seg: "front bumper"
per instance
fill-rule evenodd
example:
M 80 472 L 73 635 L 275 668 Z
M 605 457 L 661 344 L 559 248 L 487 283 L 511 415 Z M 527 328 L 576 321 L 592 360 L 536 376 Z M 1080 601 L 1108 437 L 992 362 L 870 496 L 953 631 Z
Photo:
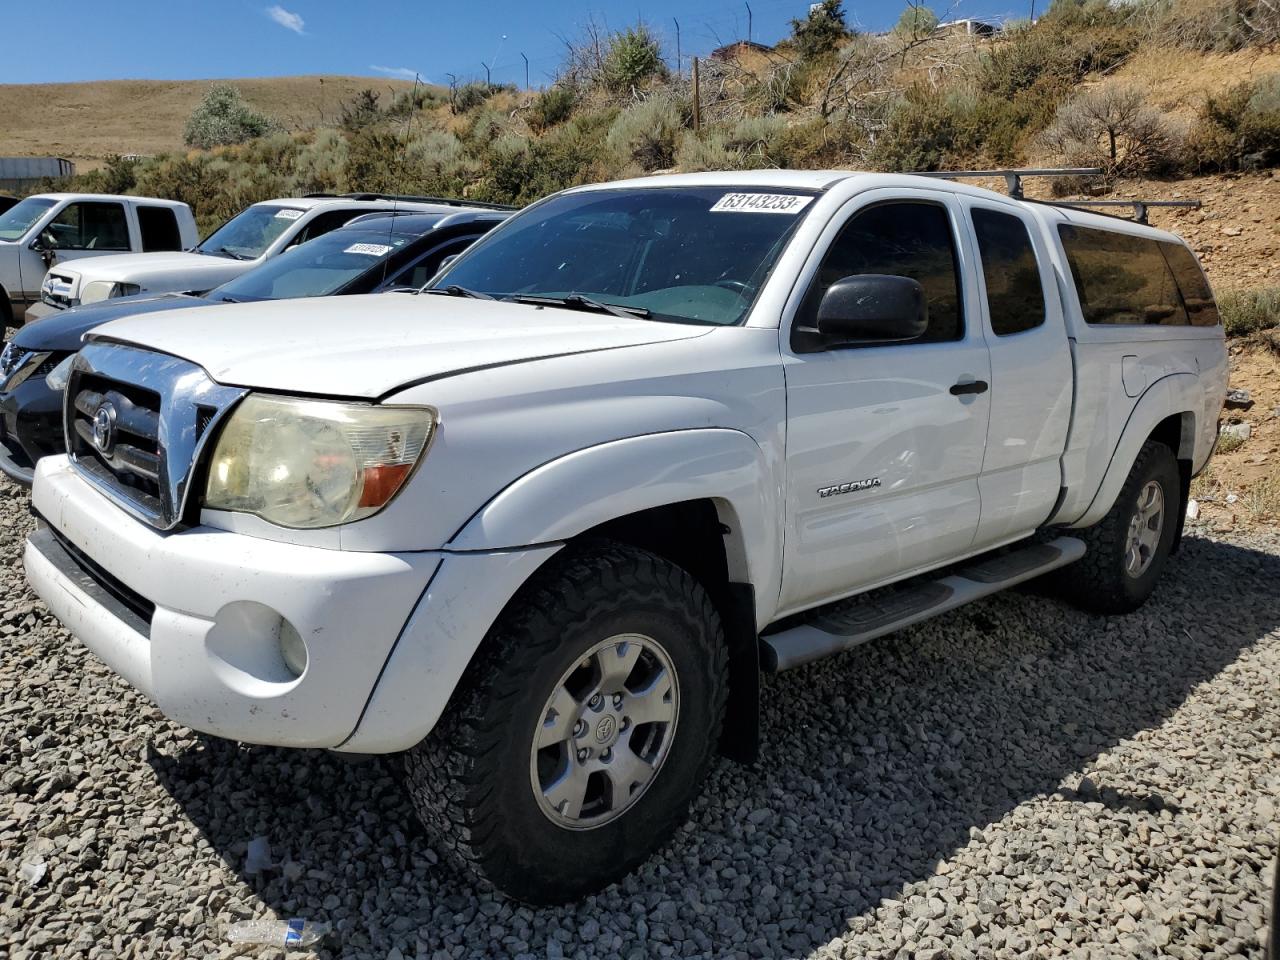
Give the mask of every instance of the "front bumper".
M 36 467 L 32 506 L 50 527 L 29 537 L 24 556 L 28 580 L 56 617 L 97 656 L 149 698 L 171 719 L 207 733 L 248 742 L 303 747 L 336 747 L 351 736 L 407 621 L 440 563 L 440 553 L 358 553 L 292 545 L 201 527 L 164 535 L 135 520 L 80 477 L 65 456 L 45 458 Z M 307 647 L 307 668 L 295 678 L 285 665 L 278 640 L 281 616 L 293 626 Z M 423 705 L 436 713 L 444 703 Z
M 48 316 L 60 313 L 67 308 L 62 308 L 54 306 L 43 301 L 36 301 L 28 306 L 26 310 L 24 323 L 29 324 Z

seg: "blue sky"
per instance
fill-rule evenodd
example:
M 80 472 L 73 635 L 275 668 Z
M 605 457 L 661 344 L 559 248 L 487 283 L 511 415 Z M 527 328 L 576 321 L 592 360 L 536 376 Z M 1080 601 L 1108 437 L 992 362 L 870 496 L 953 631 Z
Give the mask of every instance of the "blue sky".
M 744 0 L 591 0 L 585 3 L 529 0 L 451 0 L 362 0 L 212 0 L 61 0 L 54 16 L 48 3 L 10 1 L 0 19 L 9 38 L 22 38 L 0 62 L 0 83 L 62 82 L 128 78 L 181 79 L 310 74 L 398 75 L 445 83 L 450 72 L 465 80 L 484 76 L 483 63 L 490 63 L 494 81 L 524 83 L 524 53 L 529 58 L 532 83 L 546 83 L 565 50 L 561 37 L 575 38 L 592 17 L 614 29 L 643 19 L 662 35 L 669 59 L 674 57 L 676 16 L 679 20 L 683 54 L 703 54 L 721 43 L 747 36 L 748 18 Z M 809 0 L 751 0 L 753 39 L 771 43 L 788 33 L 788 19 L 805 14 Z M 885 29 L 896 20 L 906 0 L 845 0 L 846 13 L 865 29 Z M 959 0 L 952 15 L 976 16 L 1002 13 L 1010 0 Z

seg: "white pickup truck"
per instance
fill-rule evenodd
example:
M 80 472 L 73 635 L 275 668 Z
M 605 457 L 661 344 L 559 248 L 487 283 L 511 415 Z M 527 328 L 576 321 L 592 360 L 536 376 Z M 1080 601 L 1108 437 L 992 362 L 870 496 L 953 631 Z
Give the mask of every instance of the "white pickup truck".
M 0 213 L 0 322 L 5 326 L 21 325 L 31 304 L 36 304 L 49 266 L 126 252 L 180 251 L 194 245 L 198 239 L 195 220 L 187 203 L 143 197 L 97 194 L 52 193 L 29 196 Z
M 66 410 L 70 455 L 39 461 L 32 495 L 41 524 L 25 546 L 28 581 L 68 629 L 174 720 L 228 739 L 359 753 L 407 752 L 408 783 L 420 813 L 442 847 L 509 895 L 538 903 L 576 897 L 623 876 L 663 843 L 683 816 L 717 749 L 744 758 L 755 752 L 759 674 L 799 666 L 1050 571 L 1085 609 L 1120 615 L 1145 602 L 1179 539 L 1189 483 L 1211 455 L 1228 377 L 1223 336 L 1210 288 L 1190 249 L 1176 236 L 1138 224 L 916 176 L 762 171 L 661 177 L 568 190 L 523 210 L 461 256 L 421 294 L 210 307 L 194 325 L 154 313 L 98 327 L 71 369 Z

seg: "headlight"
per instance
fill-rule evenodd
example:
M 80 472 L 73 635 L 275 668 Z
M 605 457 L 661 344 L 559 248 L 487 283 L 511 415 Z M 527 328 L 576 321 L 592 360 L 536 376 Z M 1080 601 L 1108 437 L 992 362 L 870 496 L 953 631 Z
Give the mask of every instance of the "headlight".
M 71 367 L 76 355 L 72 353 L 55 366 L 53 370 L 48 373 L 45 378 L 48 388 L 57 392 L 65 391 L 68 383 Z
M 88 304 L 102 301 L 108 299 L 136 294 L 140 292 L 141 288 L 138 284 L 114 282 L 110 281 L 91 281 L 82 287 L 79 299 L 79 304 Z
M 426 448 L 435 426 L 435 411 L 419 407 L 395 407 L 250 395 L 235 409 L 222 429 L 210 462 L 205 507 L 255 514 L 273 523 L 291 528 L 319 528 L 355 521 L 376 513 L 395 496 Z

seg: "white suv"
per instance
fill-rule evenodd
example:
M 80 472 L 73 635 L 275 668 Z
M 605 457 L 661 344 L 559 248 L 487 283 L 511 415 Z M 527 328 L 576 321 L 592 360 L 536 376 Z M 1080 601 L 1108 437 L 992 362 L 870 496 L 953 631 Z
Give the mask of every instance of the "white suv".
M 1226 388 L 1226 352 L 1212 293 L 1191 251 L 1176 236 L 1130 222 L 913 176 L 765 171 L 664 177 L 573 189 L 526 208 L 467 251 L 421 294 L 208 307 L 193 324 L 155 313 L 98 327 L 74 364 L 65 396 L 70 455 L 39 461 L 32 504 L 43 521 L 24 553 L 29 582 L 72 632 L 176 721 L 231 739 L 360 753 L 407 752 L 410 792 L 441 847 L 513 896 L 540 903 L 582 895 L 622 876 L 669 837 L 718 749 L 747 758 L 755 749 L 759 672 L 789 669 L 1062 567 L 1064 590 L 1089 610 L 1123 614 L 1147 600 L 1180 536 L 1189 481 L 1208 461 Z

